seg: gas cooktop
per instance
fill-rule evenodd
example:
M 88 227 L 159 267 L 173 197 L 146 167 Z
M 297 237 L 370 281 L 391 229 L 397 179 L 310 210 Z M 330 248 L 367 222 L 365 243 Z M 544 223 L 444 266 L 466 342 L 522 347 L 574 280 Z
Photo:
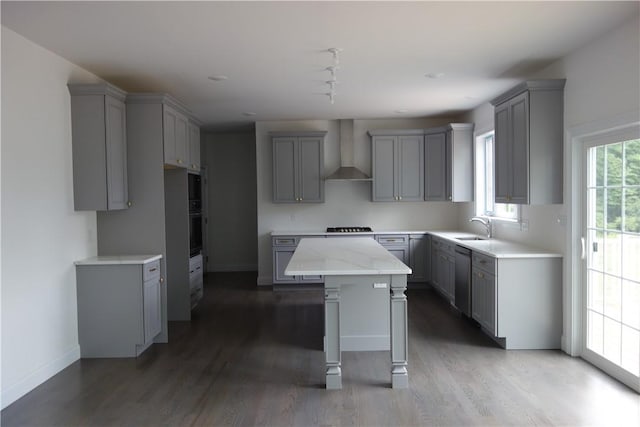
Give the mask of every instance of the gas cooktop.
M 371 227 L 352 226 L 354 227 L 327 227 L 327 228 L 326 232 L 347 233 L 368 232 L 372 232 L 372 231 Z

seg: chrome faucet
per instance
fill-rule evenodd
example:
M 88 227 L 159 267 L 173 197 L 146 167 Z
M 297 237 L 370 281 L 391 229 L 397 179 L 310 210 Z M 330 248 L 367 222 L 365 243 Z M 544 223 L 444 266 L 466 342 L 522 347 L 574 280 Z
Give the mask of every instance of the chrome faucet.
M 486 217 L 472 217 L 468 222 L 472 222 L 476 221 L 481 223 L 485 226 L 487 235 L 487 238 L 490 239 L 492 238 L 492 223 L 490 218 Z

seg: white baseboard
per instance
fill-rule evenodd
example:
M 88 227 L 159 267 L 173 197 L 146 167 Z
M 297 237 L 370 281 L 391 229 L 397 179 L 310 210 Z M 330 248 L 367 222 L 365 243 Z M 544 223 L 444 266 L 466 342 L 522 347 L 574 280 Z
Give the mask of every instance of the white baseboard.
M 224 272 L 245 271 L 257 271 L 258 269 L 256 264 L 211 264 L 207 272 Z
M 71 350 L 41 367 L 17 382 L 6 387 L 3 387 L 1 395 L 1 409 L 5 408 L 56 374 L 76 361 L 80 359 L 80 346 L 75 346 Z
M 258 276 L 257 281 L 257 285 L 260 286 L 270 286 L 273 284 L 272 277 L 273 276 Z

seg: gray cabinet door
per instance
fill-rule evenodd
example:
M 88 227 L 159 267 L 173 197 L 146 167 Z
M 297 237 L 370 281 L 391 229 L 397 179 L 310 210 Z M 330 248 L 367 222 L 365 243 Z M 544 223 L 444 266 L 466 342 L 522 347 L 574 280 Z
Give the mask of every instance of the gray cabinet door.
M 200 130 L 199 126 L 193 123 L 189 122 L 189 132 L 188 155 L 189 160 L 188 163 L 188 169 L 195 171 L 199 171 L 201 166 L 200 159 Z
M 159 277 L 143 282 L 143 297 L 144 305 L 143 309 L 144 317 L 144 342 L 146 343 L 150 342 L 153 338 L 161 332 L 161 290 Z
M 188 123 L 186 117 L 171 107 L 163 105 L 163 125 L 164 163 L 180 167 L 186 167 L 187 158 Z
M 529 192 L 529 93 L 525 92 L 509 101 L 511 131 L 512 138 L 511 142 L 512 180 L 512 190 L 510 203 L 521 204 L 528 204 Z
M 424 201 L 424 139 L 422 135 L 412 135 L 410 136 L 400 136 L 397 141 L 398 149 L 398 158 L 399 166 L 397 175 L 398 179 L 398 192 L 399 200 L 406 201 Z
M 296 144 L 296 138 L 292 137 L 277 137 L 272 139 L 273 159 L 273 202 L 296 202 L 297 196 L 297 163 L 296 159 L 297 155 Z
M 485 311 L 485 297 L 484 282 L 482 278 L 483 272 L 476 268 L 472 268 L 472 277 L 471 290 L 472 292 L 471 317 L 479 323 L 482 324 L 483 320 L 483 315 Z
M 297 155 L 298 163 L 298 201 L 316 203 L 324 201 L 324 183 L 323 179 L 324 157 L 322 139 L 317 137 L 300 137 L 297 142 L 298 156 Z
M 396 174 L 397 167 L 396 150 L 396 145 L 397 137 L 393 136 L 374 136 L 372 139 L 372 162 L 373 188 L 372 201 L 395 201 L 398 193 L 396 186 L 397 185 Z
M 511 133 L 510 122 L 510 111 L 508 102 L 495 107 L 495 114 L 494 162 L 495 178 L 494 191 L 496 203 L 508 203 L 511 195 L 512 179 L 512 164 L 510 160 L 511 156 L 510 154 L 511 148 L 510 137 Z
M 443 201 L 447 200 L 447 161 L 446 132 L 425 135 L 425 169 L 424 173 L 425 179 L 425 200 L 430 201 Z
M 126 109 L 124 101 L 126 94 L 113 86 L 106 84 L 70 84 L 71 105 L 72 145 L 74 205 L 75 210 L 89 210 L 102 211 L 128 208 L 127 132 L 126 125 Z
M 106 152 L 107 194 L 107 209 L 126 209 L 128 200 L 127 167 L 126 124 L 126 111 L 124 102 L 109 96 L 105 96 L 105 112 Z
M 296 276 L 286 276 L 284 272 L 289 262 L 295 251 L 295 247 L 285 248 L 279 247 L 274 249 L 273 259 L 274 283 L 281 283 L 296 282 L 297 280 Z
M 427 280 L 426 275 L 427 249 L 427 236 L 419 238 L 410 238 L 409 243 L 409 266 L 412 270 L 412 274 L 407 277 L 408 281 L 415 282 L 424 282 Z

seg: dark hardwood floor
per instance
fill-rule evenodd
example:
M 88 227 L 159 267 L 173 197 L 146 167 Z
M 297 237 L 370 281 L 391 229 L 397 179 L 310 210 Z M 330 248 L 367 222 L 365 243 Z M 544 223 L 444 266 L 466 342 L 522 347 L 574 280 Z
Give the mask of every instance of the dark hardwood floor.
M 640 425 L 640 396 L 579 359 L 572 358 L 559 351 L 504 351 L 482 334 L 472 322 L 461 317 L 430 289 L 409 290 L 409 390 L 391 390 L 389 352 L 343 352 L 343 390 L 331 391 L 324 390 L 324 361 L 322 349 L 323 314 L 322 290 L 286 291 L 257 290 L 255 273 L 212 274 L 206 280 L 204 301 L 195 312 L 193 321 L 170 323 L 170 344 L 153 346 L 137 359 L 87 359 L 76 362 L 1 412 L 1 426 L 128 425 L 132 426 L 183 425 L 323 425 L 447 425 L 456 426 L 479 425 Z

